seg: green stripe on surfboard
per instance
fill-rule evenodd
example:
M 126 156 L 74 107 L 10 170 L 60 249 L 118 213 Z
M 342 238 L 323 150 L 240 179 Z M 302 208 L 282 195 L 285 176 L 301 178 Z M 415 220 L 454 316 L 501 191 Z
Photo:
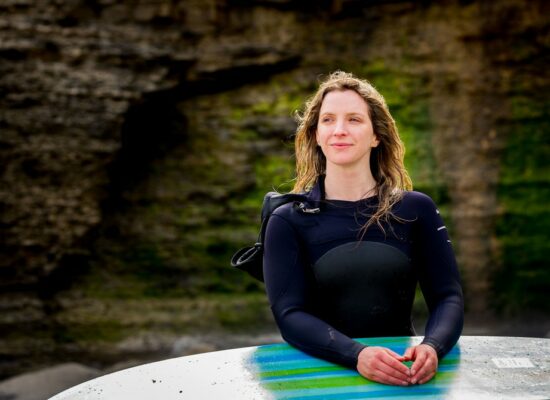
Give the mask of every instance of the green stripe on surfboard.
M 261 372 L 257 375 L 261 378 L 266 378 L 283 376 L 288 375 L 295 375 L 310 374 L 318 372 L 322 372 L 341 371 L 346 369 L 344 367 L 334 366 L 327 366 L 325 367 L 301 368 L 283 370 L 271 371 L 267 371 Z
M 354 376 L 348 377 L 326 377 L 322 379 L 314 378 L 307 379 L 270 382 L 264 382 L 262 386 L 271 390 L 287 390 L 306 389 L 329 388 L 348 386 L 370 385 L 375 383 L 370 381 L 369 381 L 358 375 Z

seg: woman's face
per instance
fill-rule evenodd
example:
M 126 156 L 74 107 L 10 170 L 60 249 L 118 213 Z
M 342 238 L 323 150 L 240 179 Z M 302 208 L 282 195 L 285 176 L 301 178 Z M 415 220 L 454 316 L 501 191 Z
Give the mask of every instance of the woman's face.
M 359 94 L 352 90 L 343 91 L 332 91 L 326 94 L 322 103 L 316 133 L 316 139 L 325 156 L 328 170 L 333 166 L 346 167 L 353 167 L 357 166 L 369 168 L 369 162 L 371 149 L 380 143 L 374 134 L 371 120 L 369 116 L 367 104 Z

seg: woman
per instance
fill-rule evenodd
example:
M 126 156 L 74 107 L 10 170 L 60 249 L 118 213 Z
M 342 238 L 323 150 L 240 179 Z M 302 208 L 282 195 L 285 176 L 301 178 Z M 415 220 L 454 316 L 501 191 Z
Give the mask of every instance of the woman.
M 382 96 L 367 82 L 345 72 L 335 72 L 321 84 L 317 92 L 307 103 L 298 127 L 295 142 L 297 177 L 293 192 L 307 192 L 307 202 L 282 205 L 271 215 L 266 232 L 264 258 L 264 275 L 267 292 L 274 316 L 283 337 L 288 343 L 312 355 L 353 368 L 370 380 L 393 385 L 423 384 L 434 376 L 439 361 L 457 342 L 463 326 L 463 299 L 458 270 L 446 229 L 432 200 L 427 195 L 411 191 L 412 184 L 403 163 L 404 149 L 394 121 Z M 352 339 L 356 337 L 407 336 L 415 334 L 411 319 L 411 311 L 417 282 L 419 282 L 430 312 L 422 344 L 408 348 L 402 356 L 384 347 L 367 347 Z M 401 362 L 413 360 L 410 370 Z

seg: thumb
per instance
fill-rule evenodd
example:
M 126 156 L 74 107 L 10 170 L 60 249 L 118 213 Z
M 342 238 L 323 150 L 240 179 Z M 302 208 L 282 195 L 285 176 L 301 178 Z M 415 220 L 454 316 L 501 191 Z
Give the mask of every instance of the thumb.
M 416 347 L 415 346 L 407 348 L 405 352 L 403 357 L 407 360 L 407 361 L 415 359 L 414 358 Z
M 404 361 L 404 357 L 397 353 L 389 349 L 385 349 L 387 353 L 394 357 L 395 358 L 400 361 Z

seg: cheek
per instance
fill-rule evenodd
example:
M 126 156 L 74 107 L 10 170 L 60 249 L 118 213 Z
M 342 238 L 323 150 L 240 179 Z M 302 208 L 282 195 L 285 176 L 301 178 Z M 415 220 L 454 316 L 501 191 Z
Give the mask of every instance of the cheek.
M 318 130 L 316 132 L 316 141 L 319 146 L 322 146 L 323 144 L 324 136 L 322 131 Z

